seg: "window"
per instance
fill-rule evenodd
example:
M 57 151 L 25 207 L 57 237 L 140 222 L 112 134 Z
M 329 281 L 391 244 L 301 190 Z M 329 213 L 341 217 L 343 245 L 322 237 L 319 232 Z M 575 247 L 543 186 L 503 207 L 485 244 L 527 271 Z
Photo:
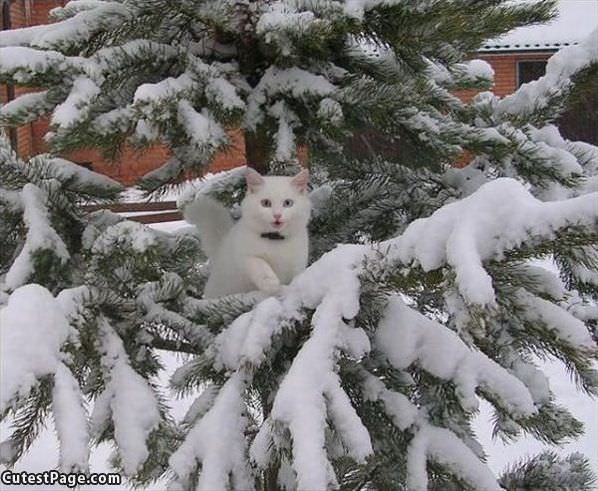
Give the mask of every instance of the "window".
M 536 60 L 532 61 L 519 61 L 517 64 L 517 87 L 519 87 L 523 84 L 537 79 L 541 77 L 545 74 L 546 60 Z

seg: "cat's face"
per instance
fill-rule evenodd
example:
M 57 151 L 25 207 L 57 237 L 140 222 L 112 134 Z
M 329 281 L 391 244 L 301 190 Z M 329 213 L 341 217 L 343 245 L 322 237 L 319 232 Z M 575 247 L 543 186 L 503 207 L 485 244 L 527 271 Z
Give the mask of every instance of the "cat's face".
M 246 176 L 248 191 L 242 203 L 242 219 L 254 230 L 259 233 L 273 232 L 290 233 L 294 230 L 305 227 L 308 223 L 310 212 L 310 203 L 307 193 L 307 187 L 309 176 L 308 171 L 304 169 L 294 177 L 274 176 L 263 176 L 249 167 Z

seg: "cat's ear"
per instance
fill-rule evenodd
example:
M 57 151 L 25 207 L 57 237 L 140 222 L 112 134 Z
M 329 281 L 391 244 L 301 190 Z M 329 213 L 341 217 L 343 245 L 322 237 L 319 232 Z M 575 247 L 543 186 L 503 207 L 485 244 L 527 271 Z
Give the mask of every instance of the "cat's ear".
M 296 175 L 295 175 L 291 181 L 291 183 L 299 192 L 304 193 L 307 191 L 307 187 L 309 180 L 309 173 L 308 169 L 304 168 Z
M 247 185 L 249 192 L 253 193 L 260 187 L 264 184 L 265 181 L 262 175 L 254 169 L 250 167 L 246 168 L 245 176 Z

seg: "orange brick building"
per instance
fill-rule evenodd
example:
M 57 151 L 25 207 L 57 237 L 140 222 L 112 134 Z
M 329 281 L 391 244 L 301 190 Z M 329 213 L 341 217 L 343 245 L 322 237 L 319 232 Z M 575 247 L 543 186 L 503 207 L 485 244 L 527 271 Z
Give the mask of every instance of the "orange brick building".
M 571 7 L 581 0 L 567 0 L 561 2 L 561 16 L 568 25 L 575 25 L 576 30 L 572 33 L 570 28 L 564 29 L 553 24 L 518 29 L 496 41 L 491 41 L 479 52 L 478 57 L 488 62 L 496 72 L 493 90 L 499 97 L 513 92 L 521 84 L 539 77 L 543 74 L 546 61 L 554 52 L 564 46 L 577 43 L 584 37 L 584 29 L 566 16 L 583 16 L 587 24 L 588 15 L 582 10 L 571 11 Z M 112 177 L 127 185 L 131 185 L 140 177 L 160 165 L 168 158 L 169 152 L 165 146 L 156 146 L 142 154 L 129 148 L 125 149 L 119 162 L 110 162 L 104 159 L 97 150 L 84 149 L 65 156 L 69 159 Z M 67 4 L 66 0 L 0 0 L 2 4 L 2 29 L 11 29 L 47 23 L 49 10 Z M 48 128 L 48 118 L 44 118 L 11 131 L 11 139 L 19 154 L 24 157 L 46 152 L 47 148 L 43 138 Z M 231 132 L 232 145 L 230 150 L 217 156 L 210 170 L 222 170 L 235 167 L 245 162 L 245 151 L 242 133 L 238 130 Z M 23 88 L 1 85 L 0 96 L 2 102 L 10 101 L 27 90 Z M 594 126 L 584 123 L 582 130 L 589 132 L 589 136 L 580 138 L 592 141 L 593 134 L 598 133 L 594 120 Z M 458 94 L 466 100 L 476 95 L 474 90 Z

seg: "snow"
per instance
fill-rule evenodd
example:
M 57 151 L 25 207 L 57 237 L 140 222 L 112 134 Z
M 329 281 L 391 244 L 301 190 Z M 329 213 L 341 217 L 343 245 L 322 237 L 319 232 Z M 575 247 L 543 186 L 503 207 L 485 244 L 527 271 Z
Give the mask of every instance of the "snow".
M 135 126 L 135 136 L 143 141 L 151 141 L 158 140 L 160 136 L 159 128 L 148 120 L 144 119 L 139 119 Z
M 425 463 L 429 459 L 445 465 L 456 475 L 471 485 L 473 489 L 481 491 L 498 491 L 502 489 L 498 484 L 495 477 L 485 464 L 475 458 L 471 458 L 472 454 L 468 447 L 452 432 L 444 428 L 435 427 L 428 425 L 418 431 L 409 444 L 407 459 L 407 488 L 414 491 L 426 491 L 428 487 L 428 477 Z
M 93 438 L 99 439 L 103 433 L 108 427 L 110 425 L 112 414 L 111 406 L 112 392 L 107 390 L 105 390 L 97 395 L 94 401 L 92 411 L 90 415 L 90 433 Z
M 251 311 L 240 316 L 216 338 L 217 359 L 221 365 L 231 370 L 237 369 L 245 362 L 258 364 L 262 362 L 271 344 L 272 338 L 293 321 L 302 319 L 301 307 L 316 308 L 326 300 L 333 303 L 339 309 L 338 318 L 352 319 L 359 311 L 359 282 L 356 278 L 360 271 L 356 267 L 363 258 L 364 250 L 357 246 L 345 246 L 325 255 L 317 263 L 319 267 L 312 267 L 294 279 L 292 283 L 284 289 L 285 293 L 283 301 L 275 297 L 270 297 L 262 301 Z M 368 339 L 355 335 L 353 330 L 340 327 L 334 329 L 338 335 L 334 346 L 344 346 L 357 357 L 369 350 Z
M 123 189 L 122 185 L 116 181 L 102 174 L 92 171 L 65 159 L 59 158 L 48 159 L 48 165 L 51 173 L 59 179 L 67 188 L 72 187 L 84 192 L 92 188 L 97 192 L 98 188 L 111 192 L 116 192 Z
M 77 13 L 81 11 L 94 9 L 105 4 L 105 0 L 71 0 L 64 6 L 55 8 L 50 11 L 50 18 L 57 20 L 63 20 L 72 17 Z
M 47 91 L 41 91 L 39 92 L 26 93 L 0 106 L 0 118 L 7 119 L 19 116 L 19 114 L 29 113 L 32 115 L 27 117 L 27 121 L 35 120 L 41 114 L 51 109 L 51 106 L 47 102 Z
M 320 102 L 317 115 L 320 118 L 327 121 L 331 124 L 335 125 L 339 125 L 343 121 L 344 117 L 342 107 L 340 103 L 330 98 L 323 98 Z
M 446 205 L 427 218 L 419 219 L 412 222 L 401 236 L 387 242 L 390 247 L 389 260 L 397 259 L 404 264 L 419 263 L 425 272 L 437 269 L 447 263 L 454 268 L 459 291 L 467 303 L 492 306 L 495 301 L 492 280 L 483 267 L 483 261 L 494 258 L 500 258 L 505 251 L 522 246 L 527 242 L 553 237 L 554 231 L 567 225 L 592 226 L 598 216 L 598 193 L 592 193 L 567 200 L 544 203 L 536 199 L 518 181 L 508 178 L 500 178 L 482 185 L 475 193 L 459 201 Z
M 594 0 L 560 0 L 557 5 L 558 15 L 552 20 L 543 24 L 520 27 L 515 29 L 496 39 L 488 40 L 480 51 L 500 51 L 553 49 L 583 42 L 587 37 L 598 25 L 598 7 Z
M 62 71 L 73 70 L 79 70 L 82 66 L 82 60 L 74 57 L 67 57 L 56 51 L 42 51 L 26 47 L 13 46 L 0 48 L 0 70 L 12 76 L 16 82 L 26 85 L 32 83 L 39 74 L 58 70 Z M 8 32 L 14 32 L 12 31 L 4 31 L 1 33 Z
M 551 389 L 557 401 L 565 407 L 578 419 L 584 423 L 584 435 L 574 440 L 569 441 L 560 447 L 551 447 L 551 449 L 557 451 L 559 455 L 564 456 L 576 451 L 580 451 L 588 457 L 592 471 L 598 473 L 598 411 L 596 411 L 596 400 L 590 396 L 579 391 L 575 387 L 570 375 L 561 363 L 553 359 L 536 360 L 540 368 L 548 377 Z M 488 464 L 497 475 L 509 465 L 522 458 L 537 454 L 546 448 L 546 445 L 528 434 L 520 437 L 515 441 L 505 442 L 493 436 L 493 410 L 490 404 L 482 400 L 480 413 L 474 422 L 474 427 L 477 437 L 488 455 Z
M 53 374 L 58 370 L 61 363 L 61 348 L 71 333 L 66 317 L 60 306 L 48 290 L 36 284 L 29 284 L 16 289 L 10 296 L 7 305 L 0 310 L 0 333 L 1 337 L 0 348 L 0 384 L 2 388 L 0 396 L 0 413 L 8 408 L 15 397 L 26 397 L 41 377 Z
M 549 381 L 542 371 L 537 368 L 531 363 L 524 362 L 521 360 L 514 360 L 510 369 L 514 375 L 526 385 L 533 399 L 534 403 L 538 406 L 542 406 L 550 401 L 550 390 Z
M 241 315 L 232 322 L 230 326 L 216 337 L 215 344 L 217 354 L 216 367 L 225 367 L 230 370 L 237 370 L 243 362 L 247 362 L 258 365 L 265 359 L 265 355 L 271 345 L 272 337 L 282 331 L 283 307 L 279 300 L 274 297 L 270 297 L 261 302 L 251 311 Z
M 245 387 L 241 374 L 237 372 L 230 377 L 221 389 L 212 407 L 197 423 L 190 431 L 181 445 L 172 455 L 168 462 L 179 478 L 188 479 L 198 460 L 203 466 L 196 486 L 198 491 L 225 491 L 229 488 L 229 474 L 231 475 L 232 489 L 253 489 L 253 480 L 250 470 L 246 465 L 245 430 L 247 423 L 244 413 L 246 409 L 242 397 Z
M 91 79 L 84 77 L 79 77 L 74 80 L 71 90 L 65 101 L 56 107 L 51 118 L 51 124 L 64 128 L 68 128 L 80 123 L 89 116 L 89 106 L 93 103 L 93 99 L 100 94 L 100 89 Z
M 307 36 L 311 28 L 322 26 L 327 23 L 326 20 L 316 18 L 313 12 L 309 11 L 298 12 L 296 7 L 286 2 L 272 2 L 267 11 L 261 15 L 256 25 L 256 33 L 263 38 L 266 44 L 274 44 L 279 51 L 285 56 L 289 56 L 292 51 L 292 37 L 303 36 Z
M 203 90 L 209 102 L 222 109 L 229 111 L 244 109 L 245 104 L 238 94 L 235 86 L 223 77 L 221 72 L 213 66 L 208 65 L 193 57 L 190 70 L 175 78 L 170 77 L 156 83 L 148 83 L 140 85 L 137 89 L 134 96 L 134 105 L 141 108 L 145 112 L 144 105 L 154 106 L 159 109 L 159 103 L 165 99 L 177 97 L 193 97 L 196 92 Z
M 405 395 L 387 389 L 384 384 L 379 378 L 374 376 L 363 370 L 363 384 L 362 391 L 366 400 L 371 401 L 379 401 L 383 403 L 386 414 L 390 417 L 397 428 L 403 431 L 416 423 L 418 419 L 418 409 Z
M 341 386 L 341 382 L 340 377 L 336 374 L 331 374 L 329 383 L 326 392 L 328 406 L 328 414 L 333 426 L 339 433 L 344 446 L 347 450 L 348 455 L 357 462 L 364 463 L 367 457 L 373 453 L 372 444 L 367 430 L 361 421 L 354 408 L 347 394 Z
M 462 66 L 463 74 L 469 80 L 474 81 L 478 79 L 483 79 L 491 81 L 494 80 L 494 70 L 491 65 L 487 62 L 483 60 L 478 59 L 474 59 L 460 65 L 460 69 Z
M 129 104 L 124 107 L 120 107 L 98 115 L 94 118 L 92 123 L 98 132 L 105 134 L 111 134 L 117 129 L 124 132 L 128 130 L 130 122 L 134 116 L 132 107 Z
M 149 455 L 146 443 L 146 439 L 153 430 L 157 428 L 160 421 L 160 416 L 156 398 L 153 391 L 144 378 L 130 366 L 127 355 L 121 340 L 105 318 L 101 318 L 100 325 L 103 354 L 102 359 L 102 365 L 108 379 L 102 398 L 109 403 L 114 429 L 114 436 L 122 462 L 123 468 L 126 475 L 134 475 Z
M 22 204 L 24 208 L 23 218 L 27 229 L 27 233 L 24 245 L 18 256 L 14 261 L 5 277 L 5 288 L 14 289 L 25 284 L 34 273 L 34 254 L 42 250 L 50 251 L 63 265 L 69 260 L 70 256 L 65 244 L 55 230 L 51 226 L 49 213 L 46 207 L 46 193 L 32 183 L 26 183 L 21 192 Z
M 56 432 L 60 445 L 60 467 L 63 472 L 87 472 L 89 465 L 89 455 L 90 441 L 87 420 L 87 415 L 84 405 L 84 399 L 77 381 L 68 367 L 61 362 L 57 367 L 54 379 L 54 386 L 52 396 L 52 410 Z
M 497 397 L 503 407 L 516 416 L 529 416 L 537 412 L 529 391 L 522 382 L 481 352 L 469 349 L 456 333 L 424 316 L 406 305 L 397 295 L 390 299 L 375 335 L 375 347 L 386 356 L 389 362 L 397 369 L 404 370 L 417 361 L 420 367 L 435 376 L 444 380 L 452 380 L 457 387 L 457 394 L 464 409 L 470 411 L 477 410 L 478 404 L 475 391 L 479 385 Z
M 117 2 L 101 1 L 103 2 L 94 2 L 95 8 L 88 10 L 82 11 L 73 17 L 50 25 L 42 25 L 9 30 L 0 33 L 0 46 L 18 45 L 23 46 L 34 46 L 46 49 L 83 41 L 102 28 L 115 27 L 132 14 L 128 8 Z M 69 6 L 76 4 L 84 2 L 69 2 Z
M 200 418 L 204 416 L 213 405 L 218 393 L 220 387 L 214 384 L 209 384 L 202 392 L 200 396 L 196 398 L 185 414 L 183 421 L 186 424 L 190 425 L 195 423 Z
M 41 48 L 49 48 L 70 46 L 84 42 L 92 37 L 96 33 L 105 29 L 112 29 L 117 27 L 124 21 L 132 18 L 133 13 L 126 5 L 116 2 L 105 1 L 97 3 L 97 8 L 81 11 L 71 18 L 52 24 L 52 29 L 33 31 L 28 44 Z
M 138 253 L 145 253 L 147 249 L 157 245 L 157 238 L 154 232 L 148 227 L 140 223 L 129 221 L 122 221 L 105 229 L 100 236 L 95 239 L 91 248 L 94 254 L 109 254 L 118 244 L 129 242 L 134 251 Z
M 273 31 L 289 29 L 302 31 L 311 26 L 316 21 L 314 13 L 310 11 L 298 12 L 294 10 L 292 6 L 287 3 L 281 2 L 274 2 L 269 6 L 269 10 L 261 15 L 257 23 L 256 28 L 257 34 L 265 36 L 266 42 L 269 42 L 269 36 L 275 35 Z
M 161 99 L 168 97 L 175 97 L 180 93 L 189 91 L 194 87 L 194 82 L 188 73 L 184 73 L 176 78 L 170 77 L 159 82 L 155 83 L 149 83 L 140 85 L 136 90 L 134 96 L 134 103 L 138 104 L 142 102 L 153 103 L 157 103 Z
M 295 152 L 295 139 L 291 124 L 291 123 L 297 119 L 293 112 L 289 110 L 284 102 L 279 101 L 270 108 L 270 113 L 278 119 L 278 130 L 275 136 L 276 147 L 274 157 L 278 162 L 287 162 L 291 160 Z
M 595 348 L 595 343 L 584 323 L 562 308 L 549 301 L 533 295 L 521 288 L 516 294 L 516 300 L 519 305 L 525 309 L 524 315 L 530 322 L 543 324 L 559 338 L 564 341 L 576 347 L 591 350 Z
M 227 136 L 225 131 L 218 123 L 210 112 L 204 108 L 201 112 L 197 112 L 186 99 L 181 99 L 178 104 L 178 121 L 184 129 L 188 136 L 197 148 L 202 149 L 213 149 L 227 142 Z
M 347 327 L 342 319 L 353 319 L 359 308 L 359 282 L 356 269 L 349 266 L 356 260 L 353 254 L 357 249 L 347 248 L 331 252 L 321 258 L 320 267 L 313 267 L 295 279 L 289 287 L 291 297 L 293 292 L 302 296 L 306 306 L 313 301 L 317 305 L 312 321 L 312 334 L 295 357 L 276 394 L 270 417 L 289 428 L 293 442 L 293 469 L 297 472 L 297 489 L 326 489 L 334 478 L 325 448 L 326 402 L 334 398 L 334 410 L 335 428 L 348 446 L 348 453 L 359 462 L 372 452 L 369 434 L 355 413 L 348 399 L 338 397 L 338 382 L 335 367 L 338 350 L 346 344 L 347 332 L 354 328 Z M 309 270 L 328 276 L 328 281 L 320 281 L 319 287 L 308 274 Z M 369 351 L 369 342 L 364 333 L 360 349 L 362 353 Z M 312 295 L 322 297 L 318 302 Z M 339 267 L 330 268 L 334 264 Z
M 352 17 L 356 19 L 361 21 L 367 11 L 375 8 L 382 5 L 391 5 L 404 2 L 402 0 L 347 0 L 344 4 L 344 12 L 347 16 Z
M 245 103 L 238 95 L 235 86 L 222 77 L 210 77 L 205 89 L 206 97 L 220 107 L 224 108 L 226 110 L 241 110 L 245 109 Z
M 26 28 L 2 30 L 0 33 L 0 47 L 11 46 L 28 46 L 32 41 L 34 39 L 42 37 L 51 29 L 51 25 L 38 25 L 36 26 L 31 26 Z
M 297 67 L 287 68 L 280 68 L 273 66 L 267 69 L 257 85 L 248 96 L 248 104 L 245 119 L 246 127 L 253 130 L 263 117 L 260 107 L 268 101 L 276 100 L 276 96 L 288 94 L 295 99 L 306 99 L 311 97 L 322 98 L 329 96 L 336 90 L 335 86 L 322 75 L 315 74 Z
M 583 170 L 576 157 L 567 150 L 567 145 L 565 141 L 560 135 L 558 129 L 553 125 L 548 125 L 540 129 L 532 128 L 529 132 L 531 139 L 535 141 L 537 151 L 543 159 L 552 162 L 554 168 L 559 170 L 562 175 L 583 174 Z

